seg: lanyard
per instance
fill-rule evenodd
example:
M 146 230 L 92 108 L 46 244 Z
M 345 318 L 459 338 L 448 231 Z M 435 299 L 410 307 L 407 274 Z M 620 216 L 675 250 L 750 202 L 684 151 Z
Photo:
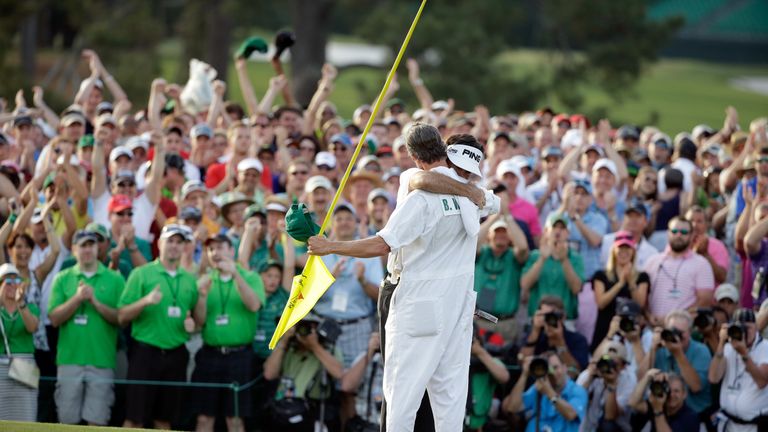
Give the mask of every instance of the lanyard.
M 216 283 L 219 288 L 219 297 L 221 305 L 221 313 L 225 314 L 226 310 L 226 306 L 230 297 L 232 291 L 232 287 L 225 283 L 222 283 L 220 278 L 221 276 L 220 273 L 216 279 Z M 232 276 L 231 282 L 234 282 L 234 276 Z
M 3 319 L 3 316 L 7 317 L 7 322 L 9 322 L 7 329 L 8 336 L 12 335 L 12 331 L 18 317 L 20 317 L 20 311 L 18 310 L 12 314 L 8 313 L 8 311 L 3 307 L 0 311 L 0 319 Z
M 173 306 L 177 306 L 178 300 L 177 302 L 179 291 L 179 280 L 180 278 L 178 272 L 175 277 L 171 277 L 171 275 L 166 272 L 164 272 L 167 278 L 173 279 L 173 285 L 169 280 L 168 284 L 171 295 L 173 299 Z

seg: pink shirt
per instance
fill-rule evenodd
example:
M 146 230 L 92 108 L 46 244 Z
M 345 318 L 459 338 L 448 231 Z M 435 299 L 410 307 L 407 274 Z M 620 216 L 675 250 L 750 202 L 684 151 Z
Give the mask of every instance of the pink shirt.
M 521 220 L 526 223 L 532 236 L 537 236 L 541 235 L 542 230 L 540 225 L 537 208 L 527 200 L 517 197 L 514 201 L 509 204 L 509 210 L 511 215 L 515 218 Z
M 659 317 L 663 317 L 673 310 L 685 310 L 696 304 L 697 300 L 696 292 L 702 290 L 713 290 L 715 285 L 713 271 L 708 261 L 703 257 L 691 251 L 680 257 L 671 257 L 669 246 L 665 251 L 649 258 L 646 263 L 644 271 L 649 274 L 651 282 L 649 300 L 649 309 L 652 315 Z
M 727 270 L 729 269 L 729 255 L 725 245 L 724 245 L 722 241 L 712 237 L 708 237 L 708 245 L 707 252 L 717 265 Z

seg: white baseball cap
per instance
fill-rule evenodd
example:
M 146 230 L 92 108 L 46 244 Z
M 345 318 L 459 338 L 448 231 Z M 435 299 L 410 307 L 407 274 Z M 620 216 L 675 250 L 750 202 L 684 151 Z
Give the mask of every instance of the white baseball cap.
M 502 228 L 508 231 L 509 231 L 509 227 L 507 223 L 502 219 L 499 219 L 496 221 L 490 226 L 489 231 L 492 232 L 496 231 L 498 229 Z
M 733 302 L 738 303 L 740 298 L 739 291 L 734 285 L 727 283 L 723 283 L 718 286 L 715 291 L 714 296 L 716 301 L 719 301 L 725 298 L 731 299 Z
M 5 263 L 1 265 L 0 266 L 0 278 L 4 278 L 4 277 L 12 274 L 19 275 L 20 275 L 19 271 L 15 266 L 14 264 L 10 263 Z
M 118 146 L 113 149 L 110 153 L 110 157 L 109 158 L 110 162 L 115 162 L 119 157 L 124 156 L 129 157 L 127 158 L 133 159 L 134 155 L 132 150 L 124 146 Z
M 608 169 L 614 176 L 614 177 L 618 179 L 618 171 L 615 163 L 610 159 L 606 158 L 602 158 L 597 161 L 594 165 L 592 171 L 595 172 L 603 168 Z
M 481 150 L 474 147 L 462 144 L 455 144 L 447 147 L 446 149 L 448 158 L 454 165 L 471 173 L 481 178 L 482 176 L 480 165 L 483 159 L 483 154 Z
M 499 163 L 496 170 L 496 180 L 502 180 L 505 174 L 509 173 L 513 173 L 519 180 L 522 179 L 522 175 L 520 169 L 516 163 L 511 159 L 507 159 Z
M 326 151 L 321 151 L 316 154 L 315 159 L 315 166 L 320 166 L 324 165 L 330 167 L 328 168 L 335 169 L 337 161 L 335 156 L 331 153 Z
M 304 189 L 305 193 L 309 193 L 313 192 L 316 188 L 323 188 L 328 190 L 332 192 L 333 190 L 333 186 L 330 181 L 326 177 L 317 175 L 319 176 L 314 176 L 309 178 L 305 184 L 305 188 Z
M 246 158 L 239 162 L 237 166 L 237 171 L 240 172 L 245 171 L 249 169 L 254 169 L 261 173 L 263 172 L 263 165 L 258 159 L 254 158 Z

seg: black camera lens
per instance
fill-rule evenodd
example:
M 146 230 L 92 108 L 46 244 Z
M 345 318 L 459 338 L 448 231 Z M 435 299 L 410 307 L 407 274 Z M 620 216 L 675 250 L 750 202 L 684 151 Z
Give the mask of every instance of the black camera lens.
M 625 333 L 628 333 L 634 331 L 635 329 L 636 324 L 634 318 L 630 316 L 624 316 L 620 318 L 619 326 L 620 330 Z
M 733 324 L 729 325 L 727 332 L 729 338 L 733 340 L 740 341 L 744 340 L 745 330 L 744 326 L 738 322 Z
M 694 326 L 700 329 L 705 329 L 711 326 L 715 321 L 713 313 L 711 309 L 707 308 L 703 308 L 698 310 L 697 314 L 693 322 Z
M 670 390 L 668 382 L 665 380 L 653 380 L 650 385 L 650 392 L 656 397 L 662 397 L 665 395 L 669 394 Z
M 562 315 L 560 312 L 556 311 L 551 311 L 553 312 L 549 312 L 544 315 L 544 319 L 546 324 L 551 327 L 557 327 Z
M 546 377 L 549 371 L 549 366 L 548 362 L 545 358 L 541 357 L 537 357 L 532 359 L 529 366 L 529 370 L 532 376 L 536 379 Z
M 616 367 L 615 361 L 609 356 L 604 356 L 596 363 L 597 370 L 602 374 L 607 374 L 612 372 Z
M 661 339 L 666 342 L 672 343 L 676 343 L 680 341 L 682 335 L 679 330 L 672 328 L 674 329 L 666 329 L 662 330 L 661 335 Z
M 296 333 L 301 336 L 306 336 L 310 334 L 312 330 L 312 325 L 309 323 L 303 322 L 301 322 L 297 324 L 296 329 Z

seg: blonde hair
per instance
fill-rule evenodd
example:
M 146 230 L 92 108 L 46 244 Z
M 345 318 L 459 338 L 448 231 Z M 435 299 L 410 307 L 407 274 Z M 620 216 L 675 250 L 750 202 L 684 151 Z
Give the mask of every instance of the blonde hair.
M 616 273 L 616 254 L 618 250 L 618 247 L 612 244 L 606 268 L 606 274 L 611 277 L 615 278 L 616 280 L 620 279 Z M 630 276 L 632 281 L 636 281 L 639 273 L 636 268 L 635 264 L 637 257 L 637 249 L 634 247 L 630 264 L 632 270 Z

